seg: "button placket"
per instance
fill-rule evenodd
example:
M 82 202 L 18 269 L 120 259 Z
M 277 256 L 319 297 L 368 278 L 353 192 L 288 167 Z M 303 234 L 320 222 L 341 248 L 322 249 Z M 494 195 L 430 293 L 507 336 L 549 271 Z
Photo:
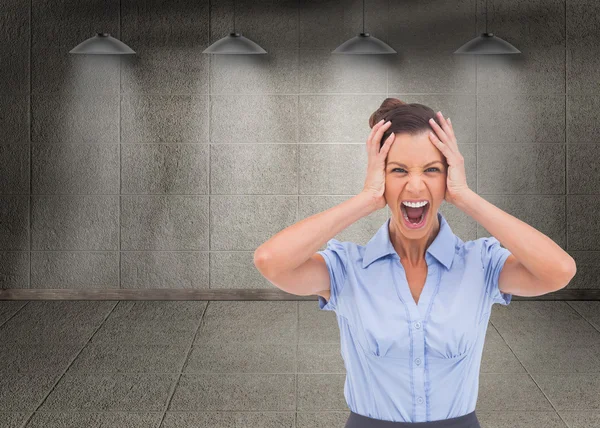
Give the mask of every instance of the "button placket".
M 416 395 L 416 401 L 418 405 L 415 416 L 418 420 L 426 417 L 427 411 L 425 401 L 425 367 L 424 363 L 425 341 L 425 334 L 423 326 L 428 314 L 431 298 L 436 291 L 440 279 L 441 271 L 432 256 L 427 253 L 426 258 L 428 270 L 423 289 L 417 304 L 412 296 L 405 269 L 399 258 L 397 259 L 400 270 L 403 275 L 397 276 L 392 269 L 392 275 L 396 281 L 400 281 L 396 288 L 397 294 L 399 298 L 403 303 L 408 311 L 409 323 L 413 327 L 411 336 L 412 346 L 412 360 L 410 365 L 410 369 L 413 373 L 412 380 L 413 390 Z

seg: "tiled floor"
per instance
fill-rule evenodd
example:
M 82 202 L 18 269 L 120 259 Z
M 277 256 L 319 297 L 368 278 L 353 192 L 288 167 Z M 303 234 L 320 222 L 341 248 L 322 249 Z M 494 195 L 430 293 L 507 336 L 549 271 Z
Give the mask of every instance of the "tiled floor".
M 316 301 L 29 301 L 0 301 L 0 427 L 236 427 L 343 428 L 349 412 L 343 394 L 345 371 L 339 348 L 339 334 L 334 312 L 320 311 Z M 600 427 L 600 301 L 512 301 L 508 307 L 494 305 L 487 332 L 480 377 L 477 414 L 483 428 L 502 427 Z

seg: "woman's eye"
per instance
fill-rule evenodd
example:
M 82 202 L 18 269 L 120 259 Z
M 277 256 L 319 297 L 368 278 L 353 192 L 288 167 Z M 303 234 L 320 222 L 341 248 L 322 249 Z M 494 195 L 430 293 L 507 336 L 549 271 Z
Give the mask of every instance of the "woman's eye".
M 429 168 L 425 171 L 433 170 L 435 170 L 439 171 L 439 169 L 435 167 L 431 167 L 433 168 Z M 404 170 L 403 168 L 396 168 L 391 171 L 393 172 L 399 170 L 405 171 Z

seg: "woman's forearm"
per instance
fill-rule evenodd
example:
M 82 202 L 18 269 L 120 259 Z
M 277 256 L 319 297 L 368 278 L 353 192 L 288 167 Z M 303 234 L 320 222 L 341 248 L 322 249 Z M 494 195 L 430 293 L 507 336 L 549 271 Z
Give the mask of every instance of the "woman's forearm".
M 483 198 L 470 189 L 456 203 L 457 207 L 473 218 L 495 237 L 506 248 L 536 277 L 551 282 L 556 282 L 557 278 L 562 278 L 575 271 L 576 267 L 574 259 L 549 237 L 522 221 L 497 207 Z
M 375 211 L 373 197 L 369 194 L 363 191 L 340 204 L 302 220 L 282 230 L 257 248 L 254 254 L 254 261 L 256 266 L 260 266 L 262 271 L 268 276 L 275 275 L 279 272 L 292 271 L 306 261 L 326 243 L 340 232 L 358 220 L 370 214 Z

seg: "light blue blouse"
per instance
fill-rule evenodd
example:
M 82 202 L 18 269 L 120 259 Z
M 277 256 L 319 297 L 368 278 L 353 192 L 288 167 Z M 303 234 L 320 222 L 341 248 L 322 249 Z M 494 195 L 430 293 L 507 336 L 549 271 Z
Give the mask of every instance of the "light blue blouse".
M 440 230 L 424 255 L 429 270 L 417 305 L 411 294 L 403 265 L 389 238 L 389 217 L 366 246 L 330 239 L 324 251 L 318 251 L 325 259 L 330 274 L 331 288 L 329 301 L 318 295 L 320 309 L 335 311 L 340 331 L 341 352 L 346 370 L 344 394 L 349 409 L 356 413 L 377 419 L 405 422 L 420 422 L 447 419 L 464 415 L 475 410 L 478 393 L 480 365 L 486 331 L 493 303 L 508 305 L 513 295 L 499 292 L 498 276 L 510 251 L 502 246 L 496 238 L 490 237 L 464 242 L 454 234 L 443 215 L 438 211 Z

